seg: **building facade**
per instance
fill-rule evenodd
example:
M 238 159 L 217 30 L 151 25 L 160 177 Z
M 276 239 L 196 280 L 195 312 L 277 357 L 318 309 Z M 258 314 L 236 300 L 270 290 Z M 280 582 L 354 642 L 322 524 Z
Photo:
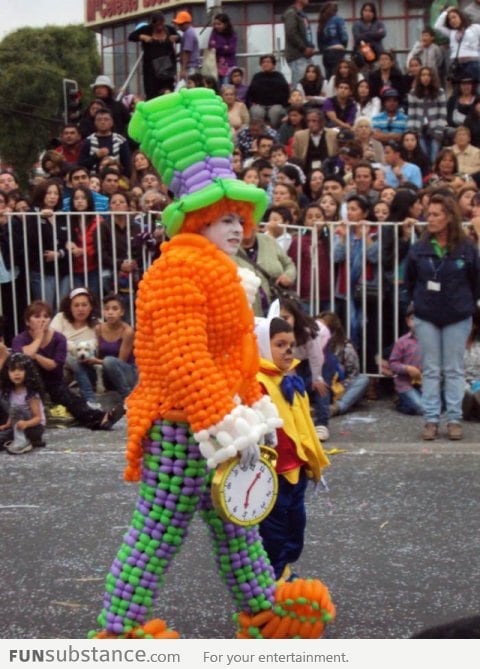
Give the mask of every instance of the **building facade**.
M 207 6 L 212 5 L 215 0 L 191 0 L 187 2 L 176 0 L 85 0 L 85 24 L 100 34 L 103 73 L 110 75 L 117 88 L 122 86 L 140 54 L 140 45 L 128 41 L 128 35 L 141 22 L 148 21 L 151 14 L 156 11 L 163 11 L 169 24 L 179 9 L 187 9 L 191 13 L 194 26 L 199 34 L 201 47 L 207 46 L 210 29 L 207 25 Z M 259 54 L 273 52 L 281 54 L 284 44 L 284 33 L 282 15 L 291 2 L 279 0 L 244 0 L 240 2 L 233 0 L 223 0 L 222 11 L 227 12 L 238 35 L 238 64 L 246 69 L 248 79 L 258 70 Z M 428 22 L 432 4 L 426 0 L 376 0 L 379 18 L 386 24 L 387 36 L 385 45 L 397 52 L 400 64 L 413 44 L 419 37 L 422 26 Z M 358 18 L 363 0 L 339 0 L 339 13 L 347 22 L 349 29 L 354 20 Z M 306 9 L 315 34 L 318 14 L 321 2 L 310 2 Z M 129 92 L 142 95 L 140 67 L 128 85 Z M 288 76 L 288 67 L 280 60 L 280 68 Z

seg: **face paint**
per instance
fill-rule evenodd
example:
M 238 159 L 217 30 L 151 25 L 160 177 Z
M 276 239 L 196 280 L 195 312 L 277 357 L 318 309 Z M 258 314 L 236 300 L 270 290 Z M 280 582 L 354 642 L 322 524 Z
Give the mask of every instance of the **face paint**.
M 239 218 L 236 214 L 226 214 L 212 223 L 205 226 L 200 233 L 221 250 L 228 255 L 234 255 L 237 251 L 241 243 L 243 236 L 243 226 Z

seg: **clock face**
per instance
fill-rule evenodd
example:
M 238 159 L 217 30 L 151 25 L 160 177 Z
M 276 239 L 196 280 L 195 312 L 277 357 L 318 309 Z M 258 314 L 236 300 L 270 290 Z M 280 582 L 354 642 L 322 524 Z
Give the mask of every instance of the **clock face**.
M 224 477 L 221 493 L 223 498 L 222 503 L 223 511 L 231 522 L 243 525 L 256 524 L 269 514 L 275 502 L 278 488 L 276 473 L 270 464 L 261 459 L 244 471 L 237 462 L 228 469 Z

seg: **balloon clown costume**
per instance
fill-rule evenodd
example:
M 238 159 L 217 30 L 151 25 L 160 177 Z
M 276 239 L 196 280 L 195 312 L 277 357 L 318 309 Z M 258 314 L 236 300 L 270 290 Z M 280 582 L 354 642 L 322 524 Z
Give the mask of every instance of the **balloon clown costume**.
M 262 395 L 256 376 L 259 364 L 251 305 L 259 284 L 249 270 L 240 272 L 224 250 L 210 240 L 210 231 L 231 215 L 248 235 L 267 207 L 265 191 L 236 180 L 231 167 L 232 142 L 225 103 L 210 89 L 188 89 L 138 104 L 128 130 L 151 160 L 177 198 L 164 212 L 163 219 L 170 241 L 163 245 L 161 255 L 145 274 L 138 289 L 135 352 L 140 381 L 128 400 L 128 433 L 126 481 L 141 481 L 138 500 L 130 526 L 107 577 L 103 609 L 98 619 L 100 630 L 89 633 L 95 638 L 178 638 L 163 620 L 148 620 L 166 572 L 183 541 L 194 513 L 198 510 L 209 529 L 219 571 L 236 604 L 237 638 L 318 638 L 335 611 L 327 590 L 320 581 L 297 581 L 278 586 L 255 524 L 245 527 L 223 520 L 211 503 L 210 484 L 216 465 L 239 455 L 246 465 L 258 455 L 258 443 L 282 423 L 269 397 Z

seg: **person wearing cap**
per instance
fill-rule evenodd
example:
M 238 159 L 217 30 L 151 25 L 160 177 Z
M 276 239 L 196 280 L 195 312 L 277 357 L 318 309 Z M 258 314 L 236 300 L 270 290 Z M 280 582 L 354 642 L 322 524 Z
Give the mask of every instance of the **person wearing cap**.
M 275 628 L 282 618 L 276 609 L 286 600 L 276 586 L 274 571 L 262 546 L 257 524 L 243 527 L 221 516 L 211 499 L 211 471 L 227 461 L 247 470 L 260 458 L 259 442 L 283 424 L 271 399 L 263 394 L 256 378 L 259 362 L 252 307 L 259 284 L 250 270 L 239 270 L 232 260 L 244 237 L 251 237 L 267 206 L 265 191 L 236 179 L 231 167 L 232 142 L 225 103 L 210 89 L 182 89 L 176 93 L 138 104 L 129 129 L 132 136 L 147 153 L 176 199 L 162 213 L 169 241 L 162 246 L 162 253 L 146 272 L 138 290 L 135 353 L 140 381 L 128 399 L 128 435 L 126 481 L 142 481 L 132 521 L 107 577 L 103 609 L 97 620 L 100 630 L 88 635 L 100 638 L 144 638 L 145 634 L 161 637 L 167 626 L 165 621 L 147 621 L 175 553 L 184 545 L 187 529 L 196 512 L 201 512 L 216 550 L 223 555 L 217 566 L 235 602 L 242 638 L 271 637 L 264 625 L 271 619 Z M 305 583 L 296 581 L 296 591 L 302 594 L 300 611 L 293 605 L 293 617 L 303 612 L 307 601 L 315 611 L 318 597 L 303 598 Z M 131 565 L 131 546 L 136 544 L 142 527 L 134 580 L 124 581 Z M 253 585 L 246 588 L 244 572 L 233 565 L 240 553 Z M 183 131 L 178 129 L 177 117 L 190 120 Z M 261 610 L 268 611 L 260 623 L 254 615 Z M 163 481 L 172 481 L 167 492 Z M 170 629 L 168 638 L 179 637 Z M 201 111 L 207 105 L 208 115 Z M 187 152 L 183 151 L 188 136 Z
M 187 11 L 183 10 L 178 12 L 173 22 L 182 35 L 181 39 L 180 56 L 180 67 L 179 78 L 185 80 L 188 76 L 198 72 L 201 64 L 199 44 L 198 38 L 195 30 L 192 25 L 192 15 Z
M 336 88 L 336 95 L 325 100 L 322 110 L 326 117 L 328 127 L 333 127 L 351 130 L 356 116 L 356 104 L 352 96 L 352 90 L 350 86 L 347 82 L 340 82 Z
M 338 143 L 338 155 L 327 158 L 322 165 L 322 170 L 325 175 L 337 174 L 344 178 L 346 182 L 350 181 L 352 168 L 362 157 L 362 150 L 358 143 L 353 140 L 353 136 L 350 132 L 343 130 L 341 139 L 337 137 Z
M 386 165 L 386 181 L 387 185 L 396 188 L 401 187 L 406 182 L 414 184 L 418 188 L 422 188 L 422 174 L 420 168 L 412 163 L 407 162 L 402 158 L 401 145 L 393 139 L 384 144 L 384 158 Z
M 406 131 L 408 120 L 407 115 L 399 109 L 400 99 L 400 95 L 396 89 L 391 88 L 385 90 L 381 97 L 384 110 L 372 118 L 373 137 L 384 145 L 389 141 L 400 141 L 402 134 Z
M 155 12 L 151 17 L 149 24 L 140 24 L 128 36 L 128 41 L 141 43 L 143 52 L 143 82 L 145 97 L 148 100 L 164 93 L 173 91 L 175 83 L 176 67 L 176 57 L 174 44 L 178 39 L 176 31 L 166 24 L 163 12 Z
M 114 98 L 114 87 L 110 78 L 105 75 L 99 75 L 91 86 L 94 97 L 97 99 L 111 112 L 113 120 L 113 131 L 125 136 L 127 132 L 127 127 L 130 119 L 130 115 L 124 104 Z

